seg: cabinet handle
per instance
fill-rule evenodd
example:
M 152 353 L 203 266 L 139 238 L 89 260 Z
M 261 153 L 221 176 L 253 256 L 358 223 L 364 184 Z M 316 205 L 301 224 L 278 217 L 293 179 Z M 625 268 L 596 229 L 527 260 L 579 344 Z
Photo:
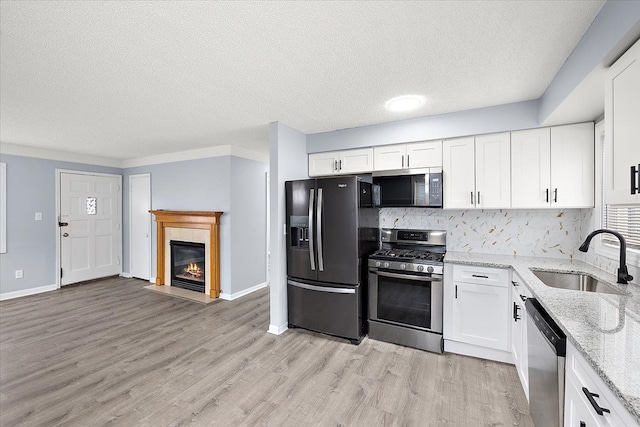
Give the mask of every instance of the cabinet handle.
M 580 427 L 586 427 L 586 423 L 584 421 L 580 421 Z
M 513 304 L 513 317 L 515 322 L 516 322 L 522 318 L 518 315 L 518 311 L 520 308 L 515 301 Z
M 339 160 L 339 170 L 342 170 L 342 160 Z
M 411 167 L 410 166 L 410 155 L 407 155 L 407 168 Z
M 479 278 L 489 279 L 488 278 L 488 276 L 484 275 L 480 275 L 472 274 L 472 277 Z
M 546 195 L 545 200 L 547 204 L 549 201 L 549 188 L 547 188 L 546 191 Z
M 556 187 L 554 190 L 554 203 L 557 203 L 557 196 L 558 190 Z
M 513 286 L 518 287 L 519 285 L 520 284 L 516 281 L 512 281 Z
M 458 296 L 458 287 L 459 286 L 455 285 L 455 297 L 457 300 Z
M 337 171 L 338 169 L 338 164 L 337 160 L 334 160 L 334 171 Z
M 524 295 L 520 295 L 520 299 L 521 298 L 523 302 L 527 300 L 527 297 Z
M 404 168 L 404 155 L 401 156 L 402 166 L 400 167 Z
M 474 205 L 474 192 L 472 191 L 470 192 L 471 196 L 471 205 Z
M 631 174 L 630 191 L 632 195 L 637 194 L 635 193 L 640 193 L 640 165 L 639 163 L 636 170 L 636 166 L 631 166 L 630 170 Z M 638 179 L 636 181 L 636 177 L 637 175 Z
M 582 390 L 593 407 L 597 414 L 602 416 L 604 412 L 610 413 L 610 410 L 605 408 L 600 407 L 596 401 L 595 401 L 594 397 L 599 397 L 599 395 L 591 392 L 585 387 L 582 387 Z
M 481 203 L 480 193 L 478 190 L 477 195 L 477 204 L 480 205 Z

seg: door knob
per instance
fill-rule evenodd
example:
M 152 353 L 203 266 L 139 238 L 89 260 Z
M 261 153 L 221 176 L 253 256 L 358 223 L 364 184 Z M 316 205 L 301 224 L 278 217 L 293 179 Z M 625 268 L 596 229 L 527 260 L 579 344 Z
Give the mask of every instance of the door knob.
M 68 237 L 69 235 L 69 234 L 65 232 L 63 235 L 63 237 Z

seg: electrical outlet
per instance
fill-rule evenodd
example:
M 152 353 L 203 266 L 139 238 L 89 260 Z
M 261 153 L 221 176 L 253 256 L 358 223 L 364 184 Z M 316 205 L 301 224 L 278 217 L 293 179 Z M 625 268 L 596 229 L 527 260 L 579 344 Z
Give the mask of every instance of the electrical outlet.
M 16 270 L 15 273 L 15 278 L 18 279 L 24 278 L 23 277 L 23 270 Z

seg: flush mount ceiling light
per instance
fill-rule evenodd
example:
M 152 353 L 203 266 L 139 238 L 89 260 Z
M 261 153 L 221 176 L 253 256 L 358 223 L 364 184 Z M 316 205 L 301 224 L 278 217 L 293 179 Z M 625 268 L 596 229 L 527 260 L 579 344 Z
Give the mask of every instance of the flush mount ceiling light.
M 388 111 L 397 112 L 404 112 L 416 109 L 424 105 L 426 99 L 422 96 L 416 95 L 404 95 L 393 98 L 389 100 L 385 103 L 385 107 Z

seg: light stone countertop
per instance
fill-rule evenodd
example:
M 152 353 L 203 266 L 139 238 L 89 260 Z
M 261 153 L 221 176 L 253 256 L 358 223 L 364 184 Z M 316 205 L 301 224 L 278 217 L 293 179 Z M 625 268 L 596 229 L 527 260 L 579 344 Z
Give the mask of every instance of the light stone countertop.
M 526 286 L 556 322 L 570 340 L 632 415 L 640 424 L 640 286 L 632 284 L 626 285 L 619 285 L 613 272 L 606 272 L 581 261 L 576 260 L 457 252 L 447 252 L 445 259 L 446 263 L 502 268 L 512 268 L 521 278 Z M 625 296 L 551 288 L 544 285 L 529 269 L 562 272 L 576 272 L 587 273 L 625 292 Z

